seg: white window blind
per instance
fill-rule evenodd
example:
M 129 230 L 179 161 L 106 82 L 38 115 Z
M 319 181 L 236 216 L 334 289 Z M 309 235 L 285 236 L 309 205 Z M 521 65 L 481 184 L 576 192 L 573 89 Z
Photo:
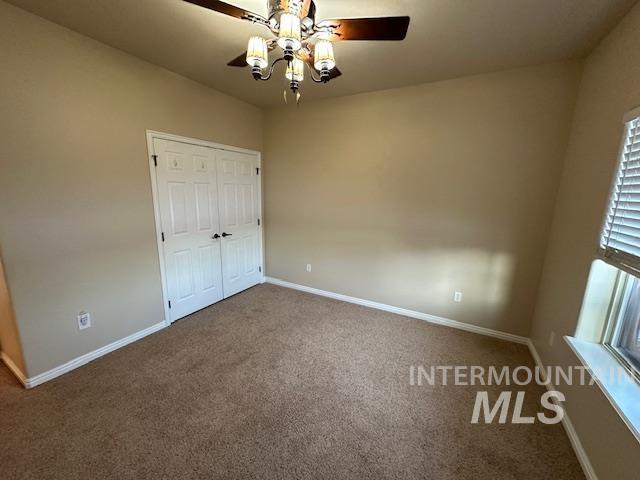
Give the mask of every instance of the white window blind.
M 602 235 L 601 245 L 605 259 L 614 264 L 636 275 L 640 272 L 640 117 L 636 116 L 626 123 L 623 143 L 620 152 L 619 165 L 611 194 L 609 209 L 606 217 Z

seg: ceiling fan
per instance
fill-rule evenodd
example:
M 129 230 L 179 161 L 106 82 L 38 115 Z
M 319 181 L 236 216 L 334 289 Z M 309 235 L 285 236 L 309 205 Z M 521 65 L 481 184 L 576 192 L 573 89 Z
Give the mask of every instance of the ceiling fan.
M 304 77 L 305 65 L 308 69 L 312 80 L 317 83 L 326 83 L 342 74 L 336 65 L 333 42 L 349 40 L 403 40 L 406 36 L 411 18 L 407 16 L 341 19 L 324 20 L 316 22 L 316 6 L 314 0 L 267 0 L 268 18 L 218 0 L 182 0 L 202 7 L 262 26 L 268 29 L 277 38 L 265 39 L 258 36 L 250 38 L 247 51 L 227 64 L 233 67 L 243 67 L 250 66 L 255 80 L 270 80 L 277 62 L 285 61 L 287 65 L 285 76 L 298 101 L 300 97 L 299 89 Z M 269 53 L 279 47 L 283 53 L 269 65 Z

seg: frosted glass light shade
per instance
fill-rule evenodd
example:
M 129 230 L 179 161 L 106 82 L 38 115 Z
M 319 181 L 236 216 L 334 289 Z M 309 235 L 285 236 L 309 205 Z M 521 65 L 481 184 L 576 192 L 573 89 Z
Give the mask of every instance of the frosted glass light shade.
M 280 26 L 278 44 L 282 49 L 290 48 L 295 52 L 301 48 L 301 31 L 300 18 L 297 16 L 290 13 L 282 13 L 280 20 Z
M 332 70 L 336 65 L 334 53 L 333 46 L 331 42 L 327 40 L 321 40 L 316 43 L 315 47 L 314 56 L 314 66 L 316 70 L 320 71 L 324 69 L 328 70 Z
M 268 50 L 266 41 L 260 37 L 251 37 L 248 44 L 246 60 L 248 65 L 253 66 L 259 66 L 262 70 L 268 66 Z
M 289 80 L 292 81 L 302 82 L 304 78 L 304 64 L 299 58 L 295 58 L 290 64 L 287 68 L 285 77 Z

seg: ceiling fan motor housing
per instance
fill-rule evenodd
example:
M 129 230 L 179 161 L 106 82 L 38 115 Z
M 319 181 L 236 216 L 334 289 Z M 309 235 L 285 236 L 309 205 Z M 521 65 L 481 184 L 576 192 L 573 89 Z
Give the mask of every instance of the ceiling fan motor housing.
M 315 24 L 315 15 L 316 9 L 314 1 L 310 1 L 308 12 L 303 12 L 304 0 L 268 0 L 269 14 L 269 23 L 272 29 L 276 29 L 280 23 L 280 18 L 283 13 L 292 13 L 301 18 L 302 34 L 310 34 Z

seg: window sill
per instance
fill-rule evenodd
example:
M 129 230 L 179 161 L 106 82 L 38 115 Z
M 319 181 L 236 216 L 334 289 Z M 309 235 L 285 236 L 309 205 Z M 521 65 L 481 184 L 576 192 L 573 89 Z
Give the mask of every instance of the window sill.
M 621 364 L 603 345 L 565 336 L 565 340 L 582 363 L 593 375 L 597 384 L 614 407 L 625 423 L 630 429 L 638 441 L 640 441 L 640 385 L 632 375 L 625 370 L 619 380 L 617 377 Z M 611 378 L 611 371 L 616 372 L 615 378 Z

